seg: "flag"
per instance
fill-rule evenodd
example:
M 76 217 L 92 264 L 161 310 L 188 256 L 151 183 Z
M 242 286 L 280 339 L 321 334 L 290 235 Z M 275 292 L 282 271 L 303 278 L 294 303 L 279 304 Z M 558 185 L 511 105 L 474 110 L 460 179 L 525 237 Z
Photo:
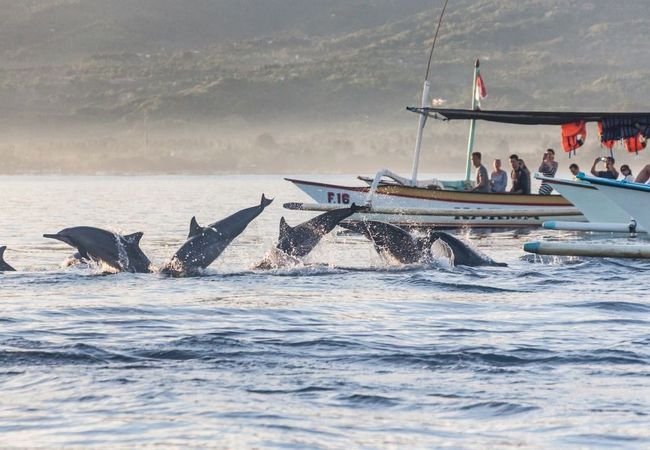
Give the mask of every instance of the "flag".
M 487 91 L 484 82 L 480 73 L 478 73 L 476 78 L 476 82 L 475 97 L 477 104 L 480 109 L 480 105 L 481 99 L 488 97 L 487 96 Z

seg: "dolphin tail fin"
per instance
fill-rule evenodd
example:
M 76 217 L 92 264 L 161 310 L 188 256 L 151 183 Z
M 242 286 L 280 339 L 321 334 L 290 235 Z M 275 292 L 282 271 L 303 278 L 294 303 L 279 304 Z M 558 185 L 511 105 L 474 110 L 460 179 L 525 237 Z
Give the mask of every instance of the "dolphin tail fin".
M 260 205 L 262 208 L 263 209 L 265 208 L 272 203 L 274 199 L 267 199 L 263 193 L 262 195 Z

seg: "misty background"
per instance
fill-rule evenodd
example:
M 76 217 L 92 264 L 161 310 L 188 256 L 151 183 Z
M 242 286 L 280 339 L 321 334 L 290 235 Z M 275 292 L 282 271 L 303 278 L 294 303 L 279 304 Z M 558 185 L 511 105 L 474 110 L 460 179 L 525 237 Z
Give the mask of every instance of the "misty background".
M 443 0 L 0 0 L 0 173 L 304 173 L 349 172 L 371 173 L 383 167 L 409 172 L 418 118 L 404 107 L 418 105 L 428 54 Z M 450 0 L 434 56 L 431 95 L 449 107 L 470 107 L 473 60 L 478 57 L 488 92 L 483 109 L 647 111 L 650 91 L 650 51 L 644 37 L 649 13 L 647 0 L 580 0 Z M 571 162 L 560 150 L 560 127 L 518 127 L 479 123 L 477 147 L 488 160 L 518 152 L 534 169 L 546 147 L 556 148 L 562 170 L 575 159 L 583 169 L 604 152 L 599 145 L 595 128 L 590 128 L 587 144 Z M 421 167 L 422 172 L 463 171 L 468 124 L 428 121 Z M 617 146 L 615 156 L 637 168 L 649 161 L 645 154 L 629 155 Z

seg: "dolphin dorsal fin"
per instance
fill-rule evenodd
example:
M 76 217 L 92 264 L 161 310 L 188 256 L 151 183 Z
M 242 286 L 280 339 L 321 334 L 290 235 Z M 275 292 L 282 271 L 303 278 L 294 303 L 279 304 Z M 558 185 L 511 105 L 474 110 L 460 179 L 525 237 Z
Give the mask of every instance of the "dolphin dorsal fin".
M 191 221 L 190 222 L 190 227 L 188 237 L 188 239 L 192 237 L 202 233 L 204 228 L 200 226 L 197 221 L 195 217 L 192 217 Z
M 4 253 L 7 247 L 5 246 L 0 246 L 0 259 L 2 259 Z
M 124 236 L 124 238 L 129 244 L 138 245 L 139 245 L 140 241 L 143 236 L 144 232 L 138 232 Z
M 293 228 L 289 226 L 284 217 L 281 217 L 280 221 L 279 230 L 279 239 L 282 239 L 283 236 L 289 233 L 292 229 Z

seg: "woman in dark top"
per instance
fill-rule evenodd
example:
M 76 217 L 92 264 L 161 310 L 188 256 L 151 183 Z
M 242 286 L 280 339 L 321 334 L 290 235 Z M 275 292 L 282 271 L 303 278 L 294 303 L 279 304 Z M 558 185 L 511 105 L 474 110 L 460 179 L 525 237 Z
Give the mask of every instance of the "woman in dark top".
M 523 194 L 531 194 L 531 175 L 523 159 L 519 159 L 519 186 Z

